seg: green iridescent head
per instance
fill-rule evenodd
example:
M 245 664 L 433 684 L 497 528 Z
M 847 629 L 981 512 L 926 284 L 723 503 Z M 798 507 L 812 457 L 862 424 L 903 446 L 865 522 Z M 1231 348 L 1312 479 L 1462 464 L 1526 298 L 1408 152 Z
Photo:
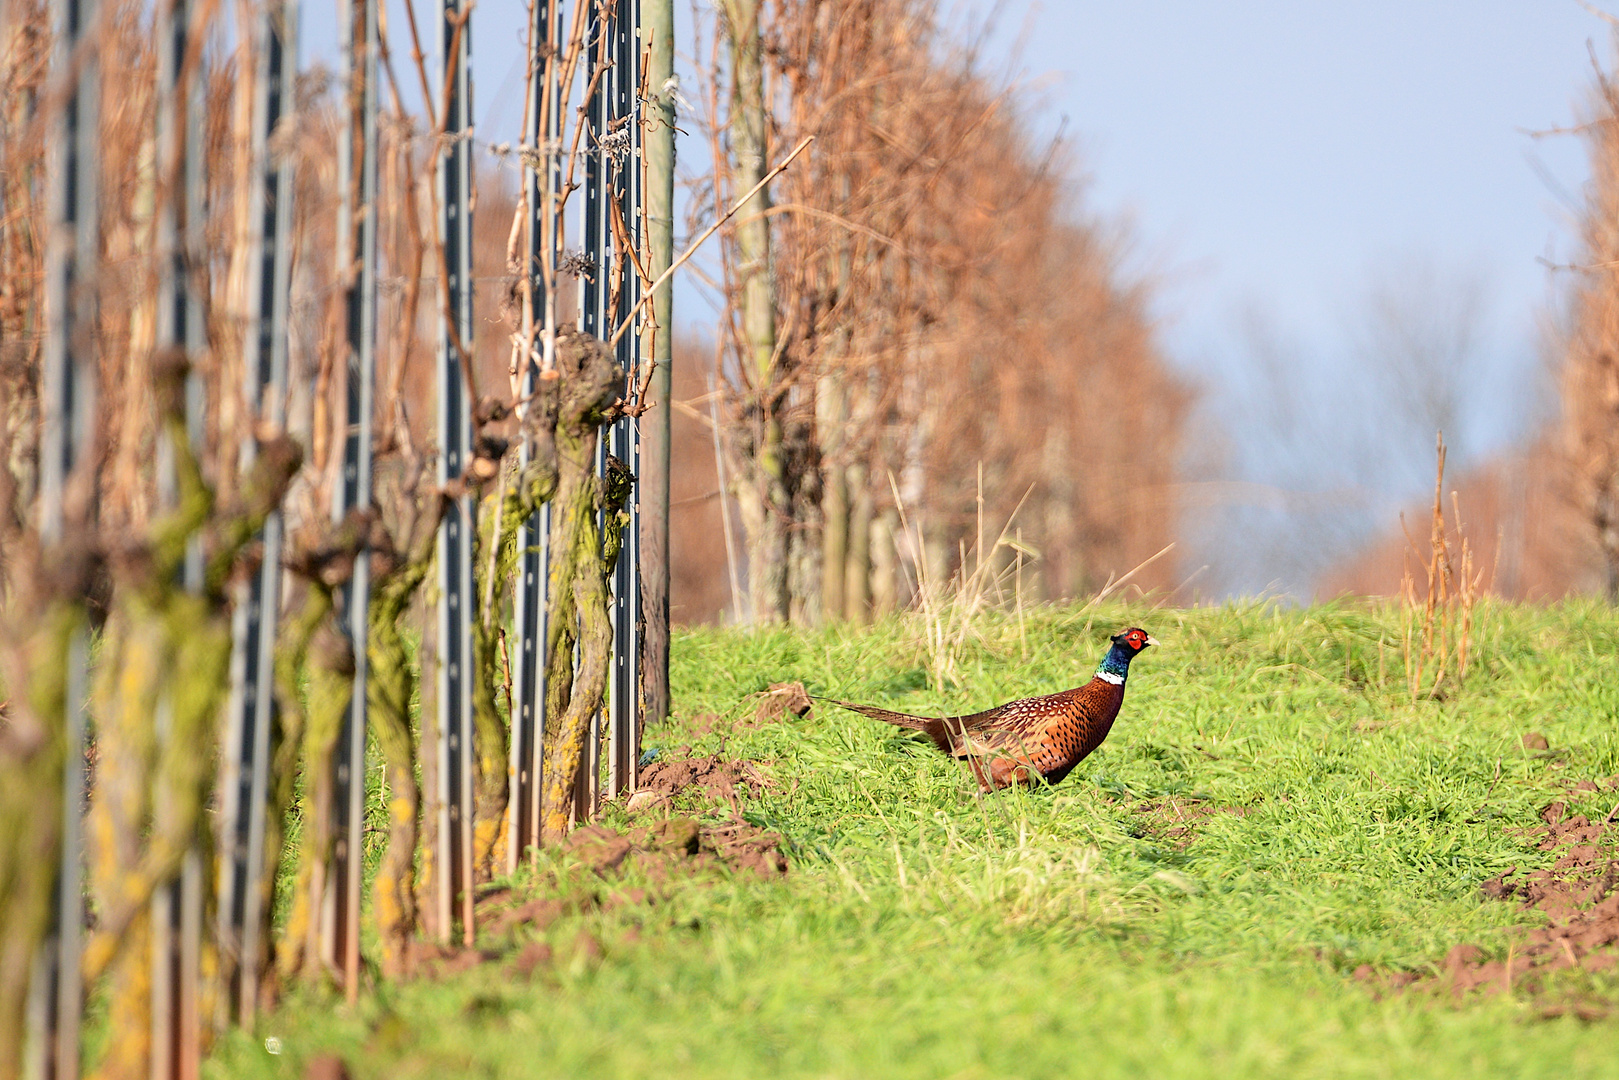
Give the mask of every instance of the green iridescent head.
M 1130 628 L 1112 637 L 1112 646 L 1100 664 L 1097 673 L 1110 681 L 1122 682 L 1127 675 L 1131 660 L 1144 649 L 1160 643 L 1141 628 Z

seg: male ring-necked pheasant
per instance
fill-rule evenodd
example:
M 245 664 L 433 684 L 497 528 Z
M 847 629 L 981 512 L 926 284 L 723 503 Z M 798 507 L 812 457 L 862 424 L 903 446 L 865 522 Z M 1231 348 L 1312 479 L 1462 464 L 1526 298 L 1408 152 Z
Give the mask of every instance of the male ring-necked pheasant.
M 832 704 L 926 735 L 943 753 L 968 762 L 983 791 L 990 791 L 1017 783 L 1032 784 L 1036 775 L 1055 785 L 1104 741 L 1120 709 L 1131 660 L 1145 648 L 1159 643 L 1139 627 L 1117 634 L 1089 684 L 1050 695 L 1015 700 L 972 715 L 942 718 L 922 717 L 833 699 Z

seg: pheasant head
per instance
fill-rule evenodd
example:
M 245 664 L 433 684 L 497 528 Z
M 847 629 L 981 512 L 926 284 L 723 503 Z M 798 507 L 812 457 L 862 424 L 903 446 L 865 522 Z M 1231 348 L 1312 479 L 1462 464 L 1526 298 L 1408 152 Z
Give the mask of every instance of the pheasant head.
M 1127 677 L 1131 660 L 1144 649 L 1160 643 L 1141 628 L 1130 628 L 1112 637 L 1112 647 L 1102 660 L 1096 672 L 1097 677 L 1116 685 L 1122 685 Z

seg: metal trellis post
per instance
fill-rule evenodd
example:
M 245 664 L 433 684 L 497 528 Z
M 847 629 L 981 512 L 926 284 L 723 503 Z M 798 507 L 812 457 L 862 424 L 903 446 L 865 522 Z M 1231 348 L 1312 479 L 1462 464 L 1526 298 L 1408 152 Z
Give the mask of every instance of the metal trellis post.
M 467 492 L 458 497 L 440 525 L 438 542 L 440 666 L 437 698 L 440 710 L 438 758 L 439 798 L 439 928 L 447 940 L 454 917 L 459 915 L 464 945 L 473 944 L 473 680 L 476 672 L 471 619 L 478 617 L 473 568 L 475 545 L 473 497 Z M 471 385 L 467 375 L 473 360 L 471 182 L 470 7 L 465 0 L 443 0 L 439 47 L 448 90 L 444 147 L 439 156 L 438 175 L 446 284 L 438 353 L 439 482 L 441 486 L 462 477 L 471 454 Z
M 633 245 L 639 243 L 640 133 L 636 119 L 640 51 L 636 31 L 640 19 L 636 0 L 616 0 L 612 6 L 596 9 L 607 17 L 595 23 L 587 78 L 605 63 L 595 98 L 589 104 L 592 145 L 585 164 L 584 254 L 593 269 L 581 288 L 581 327 L 588 333 L 609 340 L 622 316 L 637 300 L 639 284 L 629 258 L 622 267 L 615 263 L 615 235 Z M 633 790 L 639 749 L 640 590 L 637 560 L 639 545 L 639 496 L 632 487 L 620 555 L 613 574 L 611 612 L 614 641 L 608 704 L 608 796 Z M 638 446 L 634 419 L 624 415 L 610 426 L 598 450 L 598 472 L 604 476 L 606 456 L 614 455 L 634 473 L 638 471 Z M 593 722 L 575 816 L 582 820 L 594 809 L 599 781 L 600 727 Z M 628 375 L 623 397 L 630 399 L 640 336 L 632 331 L 619 340 L 614 357 Z
M 615 51 L 611 48 L 613 9 L 608 5 L 586 4 L 576 17 L 587 18 L 585 83 L 597 87 L 586 104 L 587 146 L 584 156 L 584 192 L 581 249 L 585 265 L 579 281 L 580 330 L 603 340 L 611 333 L 608 308 L 612 266 L 609 209 L 612 196 L 605 189 L 607 181 L 607 150 L 602 141 L 608 134 L 612 107 Z M 601 735 L 601 714 L 592 715 L 574 788 L 573 821 L 585 822 L 593 815 L 599 795 Z M 595 473 L 605 477 L 606 439 L 597 440 Z
M 91 478 L 80 470 L 92 468 L 97 358 L 95 350 L 96 280 L 99 268 L 98 140 L 99 57 L 91 33 L 97 25 L 97 0 L 54 0 L 52 15 L 55 32 L 54 70 L 72 83 L 50 132 L 51 167 L 46 170 L 48 214 L 45 277 L 47 320 L 43 356 L 40 531 L 43 550 L 61 549 L 69 527 L 88 527 L 92 522 Z M 89 641 L 87 629 L 81 624 L 71 638 L 66 672 L 60 864 L 53 907 L 53 929 L 35 959 L 29 1006 L 30 1044 L 25 1053 L 26 1073 L 44 1080 L 78 1077 L 80 1070 L 80 1034 L 83 1000 L 80 967 L 84 910 L 82 884 L 85 726 L 84 711 L 88 690 Z
M 269 515 L 261 532 L 259 566 L 239 590 L 233 617 L 233 657 L 222 776 L 218 898 L 218 936 L 221 970 L 218 1027 L 231 1020 L 248 1025 L 255 1013 L 265 954 L 267 883 L 265 842 L 272 727 L 276 724 L 273 665 L 281 575 L 282 517 L 278 510 Z M 287 361 L 292 171 L 290 158 L 271 155 L 271 140 L 281 119 L 292 112 L 297 50 L 296 0 L 266 4 L 259 19 L 252 146 L 252 249 L 248 259 L 250 315 L 244 342 L 244 398 L 251 418 L 277 432 L 283 427 Z M 251 467 L 256 444 L 250 435 L 240 450 L 244 470 Z
M 518 571 L 515 612 L 518 653 L 514 669 L 507 863 L 508 872 L 515 871 L 524 852 L 539 845 L 545 709 L 545 650 L 548 596 L 548 543 L 551 514 L 549 502 L 521 523 L 518 534 Z M 559 94 L 546 75 L 556 64 L 560 20 L 553 21 L 552 0 L 536 0 L 530 31 L 531 64 L 536 66 L 533 98 L 529 103 L 524 142 L 537 151 L 533 158 L 543 166 L 525 165 L 524 181 L 528 202 L 528 267 L 531 317 L 543 328 L 546 280 L 553 280 L 556 263 L 555 243 L 549 239 L 549 209 L 559 181 L 557 160 L 551 149 L 560 135 Z M 533 394 L 539 373 L 531 355 L 520 357 L 523 397 Z M 525 438 L 519 448 L 519 467 L 529 464 L 531 448 Z
M 612 605 L 614 642 L 610 705 L 608 797 L 615 797 L 635 788 L 639 754 L 641 711 L 640 678 L 642 623 L 640 576 L 640 487 L 632 484 L 626 508 L 629 519 L 623 524 L 622 547 L 614 573 Z M 638 121 L 638 86 L 641 63 L 639 0 L 617 0 L 612 32 L 614 58 L 611 130 L 624 139 L 622 148 L 607 152 L 612 163 L 609 213 L 618 215 L 623 241 L 635 252 L 643 251 L 641 231 L 641 127 Z M 640 473 L 639 434 L 635 417 L 625 415 L 616 420 L 609 434 L 610 450 L 638 477 Z M 625 312 L 635 309 L 642 286 L 635 272 L 635 259 L 624 259 L 622 286 L 603 329 L 610 336 Z M 640 354 L 640 334 L 633 330 L 618 341 L 616 359 L 628 375 L 624 398 L 631 400 Z
M 378 118 L 378 0 L 344 0 L 339 17 L 347 75 L 348 113 L 339 148 L 339 181 L 344 193 L 339 216 L 339 234 L 345 257 L 339 268 L 346 284 L 346 422 L 341 475 L 333 493 L 333 519 L 341 520 L 351 511 L 372 506 L 372 415 L 374 388 L 377 266 L 376 233 Z M 335 758 L 334 815 L 337 836 L 324 912 L 322 941 L 325 959 L 341 971 L 347 997 L 353 1001 L 358 993 L 360 884 L 365 773 L 369 551 L 363 549 L 355 560 L 352 578 L 343 588 L 341 612 L 354 653 L 354 676 L 349 709 Z

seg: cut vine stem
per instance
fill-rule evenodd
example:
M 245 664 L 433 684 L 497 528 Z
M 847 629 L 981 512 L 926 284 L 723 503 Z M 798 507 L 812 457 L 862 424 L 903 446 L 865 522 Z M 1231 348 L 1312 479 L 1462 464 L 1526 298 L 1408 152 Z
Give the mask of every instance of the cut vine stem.
M 624 334 L 633 324 L 641 309 L 667 280 L 700 249 L 703 244 L 741 209 L 744 204 L 790 166 L 793 161 L 815 140 L 815 136 L 808 135 L 777 165 L 745 194 L 720 218 L 706 230 L 648 287 L 617 328 L 608 342 L 609 346 L 615 346 Z

